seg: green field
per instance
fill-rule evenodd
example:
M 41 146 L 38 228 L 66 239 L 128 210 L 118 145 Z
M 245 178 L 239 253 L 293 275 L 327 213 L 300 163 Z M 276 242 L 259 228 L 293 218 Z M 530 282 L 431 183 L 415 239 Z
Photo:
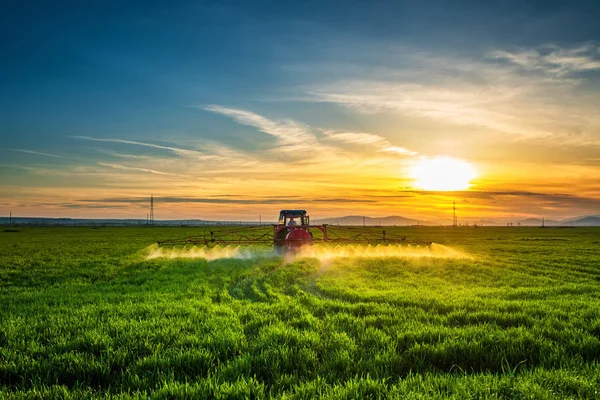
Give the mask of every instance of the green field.
M 600 398 L 600 229 L 478 228 L 393 228 L 399 233 L 432 240 L 465 256 L 415 257 L 408 250 L 392 257 L 300 258 L 292 261 L 269 255 L 248 259 L 147 258 L 149 246 L 159 239 L 183 237 L 199 232 L 191 228 L 17 228 L 17 232 L 6 232 L 0 229 L 0 398 L 269 398 L 528 398 Z

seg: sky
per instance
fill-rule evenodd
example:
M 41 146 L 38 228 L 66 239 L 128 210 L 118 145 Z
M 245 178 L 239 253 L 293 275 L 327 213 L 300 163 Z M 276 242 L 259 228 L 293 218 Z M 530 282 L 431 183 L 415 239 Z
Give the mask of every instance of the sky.
M 154 195 L 156 219 L 275 220 L 281 208 L 306 208 L 313 218 L 353 215 L 383 216 L 396 215 L 431 221 L 450 220 L 454 201 L 462 220 L 513 220 L 533 217 L 558 219 L 600 214 L 600 30 L 598 1 L 302 1 L 87 1 L 7 1 L 0 18 L 0 215 L 85 218 L 146 218 L 150 195 Z M 428 178 L 441 183 L 465 173 L 457 165 L 469 166 L 468 186 L 420 186 L 416 172 L 433 159 Z

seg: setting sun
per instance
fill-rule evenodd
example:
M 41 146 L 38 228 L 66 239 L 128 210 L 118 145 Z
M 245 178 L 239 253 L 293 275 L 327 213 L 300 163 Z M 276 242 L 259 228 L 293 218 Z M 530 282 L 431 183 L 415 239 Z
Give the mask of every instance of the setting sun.
M 432 158 L 422 159 L 413 166 L 411 170 L 411 175 L 415 182 L 415 186 L 423 190 L 442 191 L 464 190 L 469 188 L 473 179 L 477 176 L 476 171 L 472 165 L 465 161 L 455 159 L 448 157 L 438 157 Z

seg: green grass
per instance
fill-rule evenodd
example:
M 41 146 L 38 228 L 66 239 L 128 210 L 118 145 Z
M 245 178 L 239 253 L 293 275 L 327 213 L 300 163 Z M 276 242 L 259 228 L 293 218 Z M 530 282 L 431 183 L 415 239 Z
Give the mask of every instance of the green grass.
M 282 398 L 455 398 L 600 399 L 600 229 L 478 228 L 388 228 L 389 232 L 432 240 L 468 254 L 473 258 L 339 258 L 325 263 L 311 257 L 286 263 L 279 257 L 262 257 L 248 260 L 160 259 L 145 260 L 145 248 L 159 239 L 185 237 L 199 232 L 190 228 L 18 228 L 19 232 L 0 232 L 0 398 Z

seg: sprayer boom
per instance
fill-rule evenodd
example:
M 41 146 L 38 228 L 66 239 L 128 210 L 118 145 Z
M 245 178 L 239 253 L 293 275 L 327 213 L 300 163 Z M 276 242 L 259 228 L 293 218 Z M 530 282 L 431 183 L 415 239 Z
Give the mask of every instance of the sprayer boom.
M 433 242 L 415 239 L 409 239 L 405 236 L 390 234 L 378 227 L 330 226 L 325 224 L 321 225 L 310 225 L 310 219 L 305 210 L 281 210 L 278 224 L 269 226 L 261 225 L 245 226 L 207 232 L 199 236 L 194 236 L 181 239 L 158 241 L 157 244 L 162 247 L 170 247 L 191 245 L 196 246 L 235 245 L 273 245 L 277 252 L 295 251 L 304 246 L 319 243 L 338 245 L 357 244 L 396 244 L 430 246 Z

